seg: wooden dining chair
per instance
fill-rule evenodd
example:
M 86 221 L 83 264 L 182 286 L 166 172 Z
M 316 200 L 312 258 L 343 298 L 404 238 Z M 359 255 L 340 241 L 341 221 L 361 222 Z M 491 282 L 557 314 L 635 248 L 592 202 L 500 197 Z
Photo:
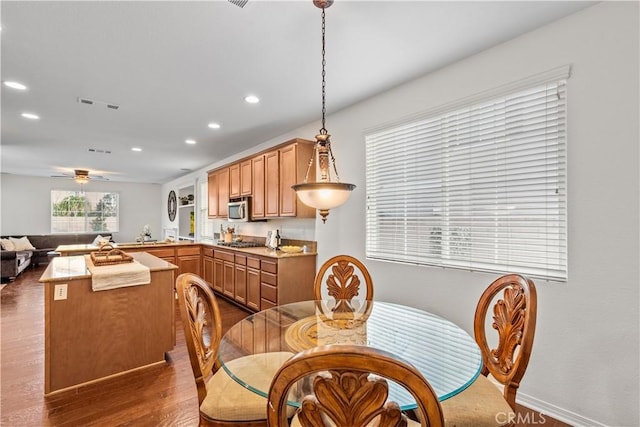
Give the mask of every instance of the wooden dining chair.
M 462 392 L 442 402 L 446 426 L 495 426 L 510 425 L 515 418 L 516 406 L 516 394 L 521 380 L 526 370 L 532 350 L 536 323 L 537 301 L 536 289 L 533 281 L 523 276 L 514 274 L 503 276 L 494 281 L 482 294 L 476 309 L 474 321 L 474 333 L 476 341 L 481 350 L 483 362 L 482 373 L 475 382 Z M 489 308 L 492 308 L 491 327 L 498 333 L 495 347 L 491 346 L 487 334 Z M 488 378 L 488 374 L 501 386 L 502 391 Z
M 223 426 L 242 426 L 249 427 L 266 426 L 266 399 L 242 386 L 227 374 L 224 369 L 218 369 L 217 360 L 222 328 L 220 313 L 214 294 L 203 279 L 193 273 L 187 273 L 177 276 L 176 287 L 186 343 L 197 388 L 200 412 L 200 425 Z M 278 352 L 244 357 L 232 361 L 234 374 L 240 369 L 246 370 L 246 376 L 272 376 L 282 364 L 283 360 L 294 354 Z M 255 363 L 251 359 L 259 356 L 260 363 Z
M 386 379 L 392 380 L 406 389 L 415 399 L 418 405 L 417 411 L 423 421 L 422 426 L 440 427 L 444 425 L 443 417 L 437 396 L 427 381 L 416 368 L 384 351 L 366 347 L 350 345 L 331 345 L 316 347 L 299 353 L 287 361 L 275 375 L 270 387 L 268 401 L 268 426 L 273 427 L 289 427 L 287 416 L 287 402 L 290 389 L 296 385 L 298 381 L 312 375 L 312 393 L 302 398 L 299 409 L 291 421 L 291 427 L 301 426 L 306 427 L 364 427 L 369 426 L 392 427 L 417 424 L 407 418 L 396 402 L 388 401 L 388 385 Z
M 314 284 L 314 299 L 319 300 L 326 299 L 326 295 L 334 298 L 338 303 L 334 310 L 337 311 L 351 311 L 349 304 L 352 299 L 360 294 L 361 276 L 364 281 L 365 293 L 363 299 L 371 301 L 374 295 L 372 278 L 364 264 L 354 257 L 347 255 L 338 255 L 326 261 L 319 270 L 316 276 Z

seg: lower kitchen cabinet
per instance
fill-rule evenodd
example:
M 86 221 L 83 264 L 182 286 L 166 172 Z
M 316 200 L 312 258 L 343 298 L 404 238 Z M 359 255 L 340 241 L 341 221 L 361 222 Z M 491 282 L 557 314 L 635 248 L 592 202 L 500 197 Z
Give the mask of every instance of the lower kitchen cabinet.
M 278 305 L 305 300 L 313 299 L 313 285 L 316 267 L 316 255 L 310 255 L 278 258 L 254 255 L 249 253 L 230 249 L 218 249 L 214 248 L 211 263 L 212 275 L 211 284 L 214 291 L 242 306 L 254 311 L 258 311 Z M 205 263 L 205 276 L 208 268 Z
M 201 276 L 201 245 L 194 245 L 192 246 L 178 247 L 176 251 L 176 259 L 178 267 L 178 275 L 184 273 L 192 273 Z

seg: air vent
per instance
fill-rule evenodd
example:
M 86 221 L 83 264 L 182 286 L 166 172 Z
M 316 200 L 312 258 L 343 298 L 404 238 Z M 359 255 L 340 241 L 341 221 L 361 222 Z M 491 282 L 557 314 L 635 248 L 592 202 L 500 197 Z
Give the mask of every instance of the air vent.
M 103 106 L 109 109 L 116 110 L 117 110 L 121 107 L 118 105 L 113 103 L 109 103 L 102 101 L 94 100 L 86 98 L 78 97 L 77 99 L 78 103 L 88 105 Z
M 88 151 L 92 153 L 105 154 L 111 154 L 111 152 L 110 150 L 98 149 L 93 148 L 89 148 Z
M 241 8 L 243 8 L 248 2 L 248 0 L 227 0 L 231 3 Z

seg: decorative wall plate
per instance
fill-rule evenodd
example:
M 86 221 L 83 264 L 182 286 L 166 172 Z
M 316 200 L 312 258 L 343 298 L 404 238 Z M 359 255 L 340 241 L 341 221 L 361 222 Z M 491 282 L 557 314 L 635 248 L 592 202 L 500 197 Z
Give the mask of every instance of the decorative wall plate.
M 169 194 L 168 198 L 167 207 L 169 220 L 172 222 L 175 220 L 177 207 L 177 200 L 176 193 L 172 190 Z

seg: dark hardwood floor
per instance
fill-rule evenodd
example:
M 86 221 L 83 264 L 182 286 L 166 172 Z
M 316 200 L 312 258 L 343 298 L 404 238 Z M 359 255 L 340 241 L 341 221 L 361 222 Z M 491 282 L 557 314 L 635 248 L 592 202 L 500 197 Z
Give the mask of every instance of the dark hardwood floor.
M 1 292 L 0 318 L 1 322 L 0 385 L 0 425 L 8 427 L 65 426 L 198 426 L 198 404 L 195 385 L 185 344 L 179 313 L 176 310 L 176 347 L 168 355 L 166 364 L 148 368 L 46 397 L 44 395 L 44 310 L 42 285 L 38 281 L 44 270 L 43 266 L 34 269 L 29 268 L 20 275 L 16 281 L 6 284 Z M 219 303 L 223 319 L 223 332 L 249 314 L 219 297 Z M 534 412 L 520 418 L 519 426 L 543 424 L 548 427 L 559 427 L 568 425 Z M 521 416 L 531 411 L 521 407 Z

